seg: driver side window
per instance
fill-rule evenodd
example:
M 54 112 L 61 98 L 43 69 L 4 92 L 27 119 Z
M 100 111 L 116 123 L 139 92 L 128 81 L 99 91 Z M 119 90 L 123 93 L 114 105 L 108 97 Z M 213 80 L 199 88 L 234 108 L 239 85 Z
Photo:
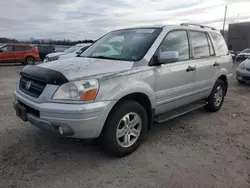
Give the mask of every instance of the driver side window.
M 189 50 L 189 45 L 187 33 L 186 31 L 172 31 L 167 34 L 167 35 L 160 46 L 160 51 L 163 52 L 170 51 L 174 51 L 179 53 L 179 61 L 181 61 L 189 59 L 190 55 Z
M 8 45 L 6 46 L 5 46 L 1 48 L 2 52 L 7 52 L 12 51 L 12 46 Z

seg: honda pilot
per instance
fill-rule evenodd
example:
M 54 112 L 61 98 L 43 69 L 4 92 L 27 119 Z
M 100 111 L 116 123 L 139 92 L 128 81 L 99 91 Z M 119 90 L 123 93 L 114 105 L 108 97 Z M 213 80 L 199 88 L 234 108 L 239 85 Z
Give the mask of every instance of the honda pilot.
M 45 63 L 36 66 L 28 65 L 22 69 L 19 83 L 14 93 L 14 106 L 17 116 L 43 130 L 67 137 L 87 139 L 88 138 L 97 138 L 101 145 L 114 155 L 119 157 L 127 155 L 136 150 L 142 142 L 145 135 L 154 122 L 161 123 L 196 109 L 203 107 L 210 112 L 217 112 L 223 104 L 228 88 L 228 81 L 232 74 L 232 58 L 223 37 L 219 31 L 214 28 L 192 24 L 182 24 L 180 25 L 170 25 L 158 27 L 145 27 L 125 29 L 113 31 L 102 37 L 77 57 Z M 105 45 L 112 49 L 107 51 L 102 49 Z

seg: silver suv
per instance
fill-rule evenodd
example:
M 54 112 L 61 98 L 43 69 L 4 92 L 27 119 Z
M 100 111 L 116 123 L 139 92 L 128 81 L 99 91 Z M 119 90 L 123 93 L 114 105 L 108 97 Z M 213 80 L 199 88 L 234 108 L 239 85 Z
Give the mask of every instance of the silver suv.
M 183 24 L 179 26 L 147 27 L 118 30 L 108 33 L 97 41 L 78 57 L 42 64 L 36 66 L 28 65 L 22 69 L 19 83 L 14 93 L 14 106 L 17 116 L 46 131 L 55 133 L 62 136 L 78 138 L 97 138 L 106 149 L 116 156 L 125 156 L 136 150 L 141 143 L 145 134 L 154 122 L 163 122 L 201 107 L 211 112 L 217 112 L 221 107 L 228 89 L 228 80 L 231 75 L 232 60 L 222 35 L 216 29 L 194 24 Z

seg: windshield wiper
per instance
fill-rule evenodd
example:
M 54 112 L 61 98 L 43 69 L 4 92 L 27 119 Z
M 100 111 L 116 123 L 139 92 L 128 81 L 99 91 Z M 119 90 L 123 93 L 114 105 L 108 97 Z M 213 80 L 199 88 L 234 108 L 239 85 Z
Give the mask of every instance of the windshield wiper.
M 119 60 L 116 58 L 103 56 L 88 56 L 86 57 L 95 58 L 106 59 L 115 60 Z

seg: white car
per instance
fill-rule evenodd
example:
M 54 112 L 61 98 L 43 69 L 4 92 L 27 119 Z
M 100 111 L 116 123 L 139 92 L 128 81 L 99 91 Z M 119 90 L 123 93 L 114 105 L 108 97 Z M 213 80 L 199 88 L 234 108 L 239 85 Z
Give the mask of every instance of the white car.
M 74 46 L 71 47 L 63 52 L 59 52 L 51 53 L 47 55 L 46 56 L 44 60 L 44 62 L 54 61 L 57 60 L 62 57 L 62 59 L 70 58 L 71 57 L 75 57 L 80 53 L 87 49 L 87 47 L 91 45 L 91 43 L 84 43 L 82 44 L 78 44 Z
M 249 48 L 244 50 L 243 51 L 238 54 L 237 53 L 236 59 L 237 61 L 241 61 L 245 60 L 250 57 L 250 49 Z

